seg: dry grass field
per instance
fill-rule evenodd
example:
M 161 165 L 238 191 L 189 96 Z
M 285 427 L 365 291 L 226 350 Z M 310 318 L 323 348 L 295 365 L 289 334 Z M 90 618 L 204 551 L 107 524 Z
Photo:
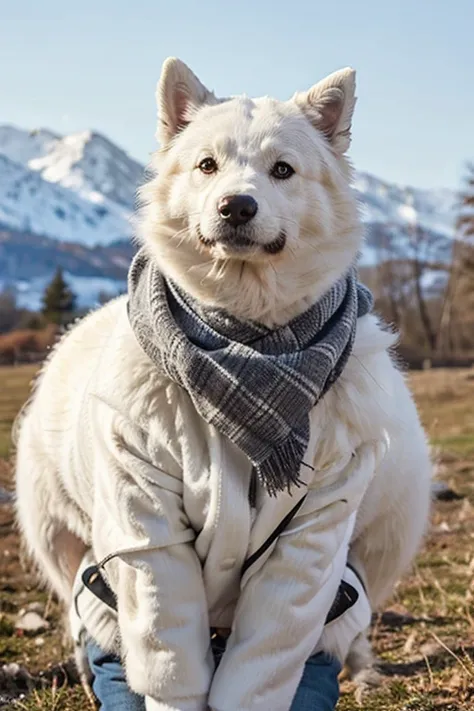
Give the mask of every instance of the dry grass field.
M 364 698 L 361 706 L 357 704 L 350 681 L 343 682 L 338 711 L 451 711 L 474 709 L 474 373 L 467 370 L 436 370 L 410 375 L 410 381 L 426 427 L 435 449 L 438 465 L 438 474 L 458 496 L 449 501 L 437 501 L 434 506 L 431 533 L 412 571 L 398 586 L 390 603 L 374 619 L 372 636 L 383 680 L 382 687 Z M 91 706 L 66 662 L 69 652 L 63 634 L 59 607 L 37 584 L 33 575 L 22 565 L 18 537 L 15 531 L 11 504 L 2 504 L 0 510 L 0 664 L 19 663 L 32 677 L 23 680 L 24 690 L 36 688 L 15 701 L 7 701 L 10 686 L 0 670 L 0 708 L 53 711 L 84 711 Z M 9 432 L 14 416 L 27 396 L 34 367 L 0 368 L 0 488 L 12 489 Z M 33 602 L 40 602 L 50 627 L 39 635 L 31 636 L 19 635 L 13 626 L 19 610 Z

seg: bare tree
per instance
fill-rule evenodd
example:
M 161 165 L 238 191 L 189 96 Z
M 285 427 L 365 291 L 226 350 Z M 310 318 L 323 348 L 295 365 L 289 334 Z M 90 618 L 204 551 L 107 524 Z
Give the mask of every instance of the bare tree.
M 4 291 L 0 292 L 0 334 L 8 331 L 15 327 L 18 319 L 18 312 L 15 292 L 7 288 Z
M 415 223 L 410 227 L 412 252 L 412 262 L 414 285 L 420 319 L 421 323 L 423 327 L 426 339 L 432 352 L 436 351 L 438 333 L 435 328 L 430 315 L 425 294 L 423 279 L 427 273 L 427 268 L 429 263 L 427 259 L 427 251 L 428 241 L 426 233 L 419 225 Z
M 474 163 L 468 163 L 464 186 L 459 196 L 458 215 L 456 223 L 457 233 L 453 263 L 453 274 L 452 297 L 449 310 L 448 327 L 451 334 L 455 329 L 458 334 L 458 339 L 462 340 L 461 347 L 474 348 Z M 456 330 L 453 325 L 454 320 L 456 324 Z
M 460 199 L 459 212 L 456 225 L 459 237 L 464 243 L 474 245 L 474 163 L 468 163 L 467 168 L 467 175 L 465 179 L 465 186 L 460 195 Z
M 404 276 L 403 287 L 399 290 L 403 297 L 402 308 L 405 313 L 415 308 L 418 316 L 418 327 L 423 334 L 425 342 L 432 354 L 437 351 L 439 347 L 441 330 L 441 321 L 448 288 L 452 257 L 451 252 L 452 246 L 447 239 L 423 227 L 414 219 L 403 234 L 405 238 L 398 249 L 399 272 Z

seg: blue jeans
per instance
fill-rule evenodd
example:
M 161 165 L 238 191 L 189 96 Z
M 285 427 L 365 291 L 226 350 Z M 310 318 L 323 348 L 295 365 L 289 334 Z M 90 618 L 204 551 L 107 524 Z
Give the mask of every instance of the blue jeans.
M 144 698 L 132 692 L 127 685 L 124 670 L 119 659 L 113 655 L 105 653 L 95 643 L 88 643 L 88 656 L 91 669 L 94 675 L 93 689 L 101 704 L 100 711 L 145 711 L 145 705 Z M 303 676 L 296 692 L 290 711 L 334 711 L 339 697 L 338 675 L 341 669 L 339 662 L 322 653 L 310 657 L 306 664 Z M 217 664 L 224 649 L 217 646 L 213 648 Z

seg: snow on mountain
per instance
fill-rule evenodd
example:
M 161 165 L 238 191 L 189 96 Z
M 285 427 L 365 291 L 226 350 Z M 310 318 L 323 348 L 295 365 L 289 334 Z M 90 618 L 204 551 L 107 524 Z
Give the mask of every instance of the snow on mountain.
M 94 132 L 86 131 L 63 137 L 44 129 L 28 131 L 11 126 L 0 126 L 0 222 L 9 227 L 33 232 L 65 241 L 73 241 L 91 245 L 104 244 L 130 237 L 133 231 L 131 219 L 137 187 L 143 179 L 144 168 L 106 138 Z
M 132 228 L 130 220 L 131 210 L 109 200 L 98 194 L 96 200 L 88 200 L 60 185 L 44 180 L 40 174 L 8 159 L 0 153 L 0 223 L 10 228 L 50 236 L 59 240 L 80 242 L 91 245 L 109 243 L 125 237 L 131 234 Z
M 14 126 L 6 125 L 0 125 L 0 154 L 26 167 L 30 161 L 43 156 L 51 149 L 61 137 L 53 132 L 46 129 L 40 129 L 32 131 L 27 131 Z
M 142 165 L 132 159 L 122 150 L 101 135 L 90 131 L 86 131 L 63 137 L 54 144 L 49 144 L 47 154 L 29 161 L 28 165 L 31 169 L 39 172 L 45 180 L 59 184 L 94 202 L 102 196 L 129 209 L 134 207 L 136 190 L 143 177 L 144 170 Z
M 354 187 L 362 205 L 362 214 L 364 221 L 368 224 L 386 224 L 397 225 L 404 228 L 417 224 L 430 232 L 449 238 L 453 236 L 454 230 L 456 195 L 453 191 L 446 189 L 423 190 L 407 186 L 400 186 L 386 182 L 374 176 L 364 173 L 358 173 L 355 178 Z
M 360 259 L 361 266 L 374 266 L 382 260 L 391 259 L 411 259 L 416 258 L 429 264 L 446 263 L 451 259 L 452 242 L 455 232 L 456 208 L 458 197 L 454 191 L 446 189 L 436 189 L 426 190 L 389 183 L 367 173 L 358 173 L 355 178 L 354 186 L 361 208 L 361 215 L 366 227 L 366 240 Z
M 40 174 L 46 181 L 59 184 L 94 202 L 99 201 L 104 197 L 129 209 L 134 207 L 136 189 L 142 179 L 144 170 L 142 166 L 104 136 L 89 130 L 65 136 L 61 136 L 44 129 L 29 131 L 10 126 L 0 126 L 0 154 Z

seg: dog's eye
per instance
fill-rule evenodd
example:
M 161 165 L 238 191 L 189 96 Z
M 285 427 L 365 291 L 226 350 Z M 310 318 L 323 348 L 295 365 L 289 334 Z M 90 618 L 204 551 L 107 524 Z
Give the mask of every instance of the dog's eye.
M 203 173 L 207 174 L 211 174 L 217 171 L 217 164 L 215 160 L 210 157 L 206 157 L 199 163 L 198 167 Z
M 271 171 L 271 175 L 275 178 L 280 179 L 287 179 L 291 177 L 295 172 L 295 171 L 288 163 L 281 161 L 276 162 Z

